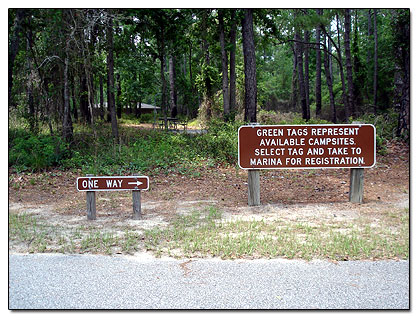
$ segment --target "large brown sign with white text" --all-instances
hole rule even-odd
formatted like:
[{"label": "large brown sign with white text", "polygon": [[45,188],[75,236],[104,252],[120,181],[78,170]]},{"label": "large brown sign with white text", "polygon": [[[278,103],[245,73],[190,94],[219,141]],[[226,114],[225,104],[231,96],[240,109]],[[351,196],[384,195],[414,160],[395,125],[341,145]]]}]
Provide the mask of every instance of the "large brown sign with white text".
[{"label": "large brown sign with white text", "polygon": [[240,127],[238,131],[238,164],[243,169],[281,169],[304,168],[366,168],[373,167],[376,161],[376,130],[374,126],[369,124],[351,124],[339,125],[287,125],[265,126],[252,125]]}]

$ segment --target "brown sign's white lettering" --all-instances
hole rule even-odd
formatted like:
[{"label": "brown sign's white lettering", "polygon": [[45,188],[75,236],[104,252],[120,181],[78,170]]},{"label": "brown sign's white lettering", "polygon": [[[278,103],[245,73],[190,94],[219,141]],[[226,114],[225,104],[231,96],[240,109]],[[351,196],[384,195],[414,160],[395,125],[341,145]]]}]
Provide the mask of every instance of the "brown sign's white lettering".
[{"label": "brown sign's white lettering", "polygon": [[369,124],[355,124],[335,125],[289,125],[261,126],[253,125],[240,127],[238,131],[238,162],[240,167],[244,169],[272,169],[305,168],[366,168],[373,167],[376,161],[376,131],[374,126]]}]

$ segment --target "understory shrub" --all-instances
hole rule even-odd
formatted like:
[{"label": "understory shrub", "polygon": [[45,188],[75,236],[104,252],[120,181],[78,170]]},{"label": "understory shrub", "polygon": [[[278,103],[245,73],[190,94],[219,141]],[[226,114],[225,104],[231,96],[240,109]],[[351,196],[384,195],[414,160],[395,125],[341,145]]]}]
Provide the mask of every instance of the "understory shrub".
[{"label": "understory shrub", "polygon": [[62,160],[69,156],[68,145],[62,141],[61,137],[48,135],[36,135],[28,133],[22,130],[11,130],[9,133],[9,166],[13,166],[23,170],[27,169],[37,171],[59,165]]}]

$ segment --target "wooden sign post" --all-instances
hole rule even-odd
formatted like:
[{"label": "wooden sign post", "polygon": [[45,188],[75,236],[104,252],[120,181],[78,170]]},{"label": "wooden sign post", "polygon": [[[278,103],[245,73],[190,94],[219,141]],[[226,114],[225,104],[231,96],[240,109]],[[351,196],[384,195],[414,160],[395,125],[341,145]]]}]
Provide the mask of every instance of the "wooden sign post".
[{"label": "wooden sign post", "polygon": [[[137,220],[141,219],[141,190],[132,190],[133,208],[133,219]],[[135,174],[135,176],[138,176],[138,174]]]},{"label": "wooden sign post", "polygon": [[[88,220],[95,220],[96,218],[96,192],[94,191],[86,191],[87,211],[87,216]],[[91,177],[93,176],[92,174],[88,174],[87,177]]]},{"label": "wooden sign post", "polygon": [[362,168],[352,168],[350,172],[350,182],[349,197],[349,201],[355,203],[361,203],[363,202],[364,182],[364,169]]},{"label": "wooden sign post", "polygon": [[87,216],[90,221],[96,219],[96,191],[111,191],[132,190],[133,204],[133,219],[141,219],[141,190],[148,190],[149,186],[149,178],[146,176],[132,175],[134,176],[102,176],[96,177],[92,175],[88,175],[85,177],[79,177],[76,182],[78,191],[86,191],[87,207]]},{"label": "wooden sign post", "polygon": [[238,131],[238,161],[239,167],[248,171],[248,205],[260,205],[259,173],[250,173],[250,171],[262,169],[305,169],[328,168],[350,168],[356,171],[352,171],[350,195],[350,202],[361,202],[363,197],[363,169],[373,167],[376,162],[376,130],[374,126],[369,124],[293,125],[262,126],[254,124],[240,127]]},{"label": "wooden sign post", "polygon": [[[350,171],[350,180],[349,197],[349,201],[355,203],[363,203],[364,183],[364,169],[362,168],[351,168]],[[354,121],[352,124],[360,125],[364,123],[360,122]]]},{"label": "wooden sign post", "polygon": [[259,206],[260,204],[260,174],[259,170],[248,170],[248,205],[251,206]]}]

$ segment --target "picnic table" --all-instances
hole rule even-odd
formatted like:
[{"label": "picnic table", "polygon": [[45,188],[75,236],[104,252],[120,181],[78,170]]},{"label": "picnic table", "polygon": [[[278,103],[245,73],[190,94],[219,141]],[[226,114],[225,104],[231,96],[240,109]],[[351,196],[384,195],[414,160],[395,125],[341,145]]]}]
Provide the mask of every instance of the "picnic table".
[{"label": "picnic table", "polygon": [[[168,123],[168,128],[172,130],[176,130],[178,129],[178,125],[183,126],[184,130],[185,130],[187,126],[187,122],[182,120],[180,120],[177,118],[167,117],[166,119]],[[159,128],[162,129],[165,127],[165,118],[163,117],[161,117],[157,120],[159,120]]]}]

